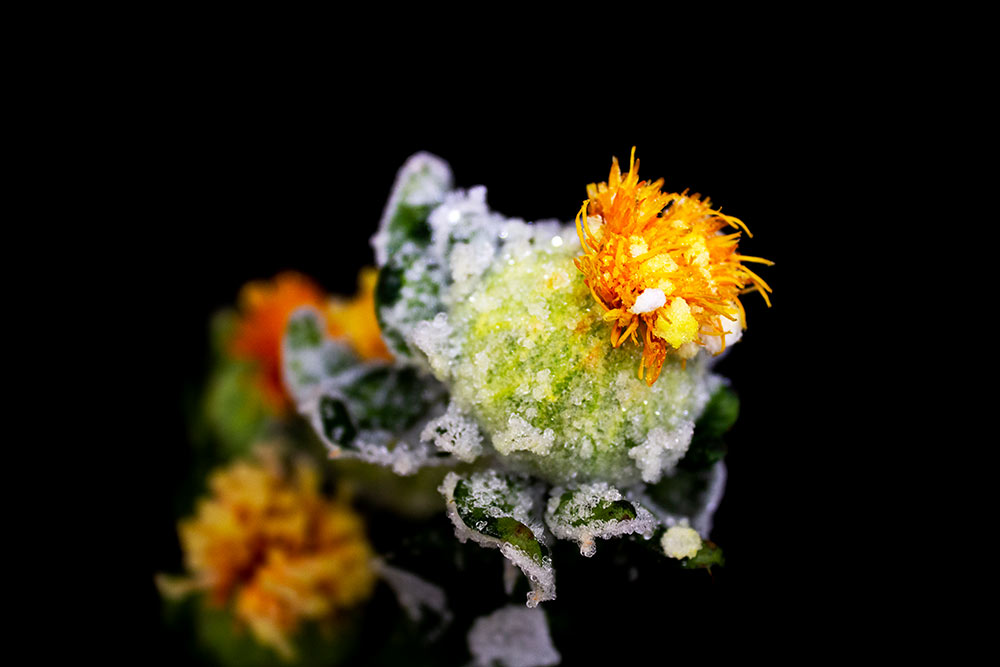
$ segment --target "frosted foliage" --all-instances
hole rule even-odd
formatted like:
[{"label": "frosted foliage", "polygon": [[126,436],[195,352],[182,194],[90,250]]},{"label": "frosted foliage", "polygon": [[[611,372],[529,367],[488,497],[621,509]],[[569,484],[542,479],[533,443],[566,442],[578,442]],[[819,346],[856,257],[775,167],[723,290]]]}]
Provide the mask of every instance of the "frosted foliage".
[{"label": "frosted foliage", "polygon": [[710,536],[713,525],[714,515],[721,501],[724,492],[727,476],[727,469],[723,460],[719,460],[715,463],[710,472],[710,479],[708,489],[700,496],[701,508],[691,519],[691,523],[698,532],[706,537]]},{"label": "frosted foliage", "polygon": [[511,479],[492,470],[473,474],[466,479],[453,472],[448,473],[439,488],[446,501],[446,510],[455,528],[456,536],[463,543],[470,539],[482,546],[489,548],[498,548],[505,558],[522,570],[529,580],[532,589],[528,594],[526,606],[533,607],[542,601],[555,599],[555,574],[551,559],[546,555],[537,560],[520,548],[502,539],[479,532],[487,527],[485,523],[471,527],[463,521],[455,500],[455,490],[459,482],[464,482],[470,493],[468,505],[484,512],[485,516],[494,518],[507,517],[515,519],[529,529],[540,544],[544,544],[546,539],[544,525],[537,514],[538,494],[537,490],[520,482],[512,483]]},{"label": "frosted foliage", "polygon": [[651,430],[645,442],[629,451],[628,455],[634,459],[644,481],[650,483],[658,482],[664,471],[671,470],[685,454],[690,444],[693,435],[694,423],[692,419],[681,423],[677,429],[669,431],[661,427],[657,427]]},{"label": "frosted foliage", "polygon": [[506,429],[495,434],[493,444],[497,451],[503,454],[508,454],[514,451],[529,451],[536,454],[545,455],[551,450],[555,439],[554,431],[550,428],[543,431],[533,426],[524,419],[518,415],[511,415],[508,420],[508,424]]},{"label": "frosted foliage", "polygon": [[445,414],[429,422],[421,433],[420,438],[422,442],[429,442],[442,451],[452,453],[459,459],[466,462],[471,462],[482,453],[482,437],[475,422],[468,417],[453,400],[449,405]]},{"label": "frosted foliage", "polygon": [[423,610],[427,609],[433,612],[441,619],[442,625],[446,624],[451,618],[451,613],[448,608],[446,596],[443,589],[426,581],[414,574],[404,570],[387,565],[384,561],[378,559],[373,563],[374,569],[378,574],[390,587],[396,595],[400,605],[413,621],[420,621],[423,616]]},{"label": "frosted foliage", "polygon": [[378,231],[372,239],[371,243],[376,255],[377,264],[382,267],[388,260],[389,223],[390,219],[400,205],[418,206],[431,205],[440,202],[451,186],[452,174],[446,162],[426,152],[419,152],[410,157],[399,171],[381,220]]},{"label": "frosted foliage", "polygon": [[560,664],[561,657],[553,645],[544,612],[540,609],[532,609],[512,605],[501,608],[489,615],[475,619],[468,635],[468,645],[477,667],[489,667],[498,663],[503,667],[543,667]]},{"label": "frosted foliage", "polygon": [[629,503],[635,510],[635,518],[600,518],[607,513],[607,508],[623,502],[625,498],[620,491],[604,482],[580,485],[577,489],[568,491],[560,486],[552,490],[545,517],[547,525],[557,538],[575,541],[580,546],[581,554],[588,557],[593,556],[596,551],[595,538],[605,539],[628,534],[639,534],[648,539],[659,523],[649,510],[636,503]]},{"label": "frosted foliage", "polygon": [[441,379],[447,376],[449,367],[457,355],[453,344],[452,331],[445,313],[438,313],[432,321],[420,321],[414,329],[412,341],[426,356],[434,373]]}]

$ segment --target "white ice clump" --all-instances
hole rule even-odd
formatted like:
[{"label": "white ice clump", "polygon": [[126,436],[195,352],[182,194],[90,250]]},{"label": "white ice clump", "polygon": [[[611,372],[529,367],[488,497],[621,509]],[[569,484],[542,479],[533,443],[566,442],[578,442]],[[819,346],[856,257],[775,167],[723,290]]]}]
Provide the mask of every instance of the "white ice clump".
[{"label": "white ice clump", "polygon": [[470,651],[474,657],[474,664],[478,667],[489,667],[498,663],[503,667],[547,667],[560,664],[561,657],[552,642],[545,613],[541,610],[509,605],[490,614],[476,619],[471,628],[467,638]]},{"label": "white ice clump", "polygon": [[453,454],[460,460],[466,462],[473,462],[483,451],[482,443],[483,439],[477,425],[458,405],[455,401],[451,401],[444,415],[430,421],[420,434],[421,441],[431,443],[440,450]]},{"label": "white ice clump", "polygon": [[648,483],[654,483],[659,481],[663,473],[673,468],[686,452],[693,436],[694,420],[683,420],[676,429],[669,431],[661,427],[656,427],[649,431],[646,441],[642,444],[632,448],[627,454],[634,459],[644,481]]},{"label": "white ice clump", "polygon": [[651,312],[663,306],[666,302],[666,296],[662,290],[653,288],[646,288],[639,296],[629,311],[636,314],[641,314]]},{"label": "white ice clump", "polygon": [[678,559],[693,558],[702,547],[702,539],[696,530],[685,525],[678,525],[669,528],[661,538],[661,545],[666,555],[672,558]]},{"label": "white ice clump", "polygon": [[[728,349],[742,338],[743,324],[741,315],[737,314],[735,319],[731,320],[725,317],[719,317],[725,334],[725,349]],[[709,354],[717,355],[723,351],[722,336],[714,335],[706,335],[702,334],[699,338],[705,349]]]},{"label": "white ice clump", "polygon": [[437,313],[433,320],[418,322],[413,330],[412,339],[414,344],[426,355],[431,367],[439,377],[444,377],[448,372],[449,365],[455,358],[457,354],[453,344],[454,338],[446,313]]},{"label": "white ice clump", "polygon": [[494,448],[502,454],[509,454],[515,451],[528,451],[541,455],[548,454],[552,448],[555,440],[555,433],[550,427],[543,431],[535,427],[518,414],[512,414],[508,419],[507,428],[495,434],[493,441]]},{"label": "white ice clump", "polygon": [[[612,537],[630,534],[639,534],[649,540],[658,524],[656,518],[644,507],[637,503],[630,503],[635,509],[636,518],[620,520],[610,519],[602,520],[593,518],[596,512],[626,498],[619,490],[604,482],[583,484],[568,492],[564,487],[556,487],[552,490],[545,517],[547,525],[557,538],[576,541],[580,548],[581,554],[590,558],[596,551],[595,538],[608,539]],[[563,499],[567,493],[571,493],[570,498]]]}]

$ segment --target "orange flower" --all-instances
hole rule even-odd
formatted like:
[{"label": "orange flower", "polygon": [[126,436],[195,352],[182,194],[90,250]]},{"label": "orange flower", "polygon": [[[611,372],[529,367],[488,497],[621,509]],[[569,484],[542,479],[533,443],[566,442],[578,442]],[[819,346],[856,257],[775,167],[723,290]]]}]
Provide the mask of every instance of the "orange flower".
[{"label": "orange flower", "polygon": [[231,347],[233,357],[254,361],[258,366],[259,385],[268,403],[278,412],[285,412],[289,407],[289,401],[282,380],[282,340],[289,317],[299,307],[308,305],[322,310],[325,304],[325,296],[322,290],[308,278],[296,272],[286,272],[278,275],[273,281],[256,281],[246,284],[240,292],[239,301],[241,316]]},{"label": "orange flower", "polygon": [[247,624],[258,640],[288,657],[295,655],[289,638],[303,620],[334,622],[338,613],[366,599],[374,587],[373,552],[364,535],[364,526],[359,516],[343,503],[329,501],[320,492],[318,472],[309,464],[302,462],[289,474],[284,471],[275,449],[257,448],[257,461],[241,461],[214,473],[210,479],[211,495],[199,503],[196,516],[180,523],[179,532],[190,579],[160,578],[160,585],[165,594],[181,594],[195,590],[205,590],[215,604],[222,605],[235,598],[235,616]]},{"label": "orange flower", "polygon": [[710,201],[694,195],[661,192],[662,178],[652,183],[638,180],[638,164],[633,146],[628,173],[623,177],[615,157],[607,182],[587,185],[588,195],[576,217],[577,230],[584,253],[575,261],[595,299],[603,308],[605,321],[612,323],[611,343],[616,348],[627,339],[644,344],[639,373],[651,386],[657,378],[669,352],[685,359],[693,357],[701,345],[718,354],[725,346],[726,338],[745,327],[745,313],[738,295],[759,290],[769,307],[769,286],[742,263],[749,262],[772,264],[769,260],[738,254],[737,245],[741,232],[722,234],[726,225],[751,234],[742,221],[710,208]]}]

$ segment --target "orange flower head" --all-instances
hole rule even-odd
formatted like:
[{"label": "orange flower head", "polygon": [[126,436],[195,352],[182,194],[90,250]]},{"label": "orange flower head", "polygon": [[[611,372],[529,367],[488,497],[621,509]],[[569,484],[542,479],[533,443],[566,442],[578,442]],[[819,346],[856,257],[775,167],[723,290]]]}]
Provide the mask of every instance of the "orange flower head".
[{"label": "orange flower head", "polygon": [[282,341],[287,323],[292,313],[301,306],[312,306],[321,310],[325,303],[325,296],[322,290],[308,278],[296,272],[280,273],[273,281],[256,281],[246,284],[242,289],[239,296],[240,319],[230,348],[234,357],[255,362],[258,366],[259,385],[268,403],[279,412],[283,412],[289,408],[289,400],[282,381]]},{"label": "orange flower head", "polygon": [[[770,307],[768,284],[743,264],[756,262],[771,265],[770,261],[737,253],[737,243],[743,231],[752,236],[743,222],[711,208],[709,199],[695,195],[662,192],[663,178],[653,182],[640,181],[633,146],[628,173],[623,176],[615,157],[607,182],[587,185],[587,196],[576,217],[577,230],[584,253],[575,260],[594,298],[604,309],[604,320],[612,324],[611,343],[616,348],[628,339],[644,346],[638,374],[650,385],[654,384],[669,353],[685,359],[693,357],[702,346],[717,354],[725,348],[726,337],[745,328],[745,313],[738,295],[758,290]],[[738,230],[724,235],[726,226]]]},{"label": "orange flower head", "polygon": [[196,516],[180,523],[179,532],[190,579],[173,580],[164,577],[160,586],[167,594],[203,590],[217,606],[234,600],[235,616],[247,625],[260,642],[268,645],[287,657],[295,656],[290,639],[302,621],[335,622],[337,614],[367,598],[373,589],[375,576],[372,566],[373,551],[365,537],[362,519],[342,502],[329,500],[320,493],[319,477],[313,465],[301,461],[292,471],[285,471],[275,449],[257,448],[257,460],[244,460],[215,472],[210,479],[211,495],[199,503]]}]

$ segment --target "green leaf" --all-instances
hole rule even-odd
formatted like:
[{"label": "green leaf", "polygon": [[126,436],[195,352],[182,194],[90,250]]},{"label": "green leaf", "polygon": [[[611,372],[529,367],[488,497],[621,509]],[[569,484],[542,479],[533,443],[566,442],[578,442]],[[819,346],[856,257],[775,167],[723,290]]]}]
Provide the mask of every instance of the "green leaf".
[{"label": "green leaf", "polygon": [[[636,518],[636,510],[634,505],[625,499],[615,501],[601,501],[585,515],[581,515],[568,522],[573,526],[579,526],[587,523],[599,521],[622,521]],[[566,491],[561,497],[561,503],[556,512],[556,516],[574,495],[574,491]]]},{"label": "green leaf", "polygon": [[706,569],[710,570],[714,566],[724,566],[725,562],[722,549],[712,542],[704,539],[702,547],[694,557],[683,561],[681,566],[687,569]]},{"label": "green leaf", "polygon": [[555,599],[555,579],[549,550],[543,539],[544,526],[539,519],[537,505],[537,490],[530,485],[527,477],[503,474],[495,470],[488,470],[463,476],[450,471],[439,488],[446,500],[446,506],[459,538],[463,542],[470,538],[482,546],[496,548],[528,576],[532,589],[528,596],[528,606],[533,607],[543,600]]},{"label": "green leaf", "polygon": [[603,482],[583,484],[564,491],[559,487],[554,488],[545,517],[546,523],[556,537],[574,541],[579,545],[581,553],[589,558],[596,552],[596,538],[606,539],[624,535],[638,533],[647,537],[651,535],[657,526],[657,521],[649,511],[625,498],[618,489]]},{"label": "green leaf", "polygon": [[393,431],[402,431],[416,423],[439,397],[439,392],[428,392],[428,380],[415,369],[408,367],[403,368],[383,366],[369,368],[343,385],[341,389],[360,428],[365,429],[383,429]]},{"label": "green leaf", "polygon": [[245,454],[271,418],[271,410],[265,401],[257,384],[257,374],[253,363],[219,358],[208,379],[202,401],[202,415],[211,435],[220,446],[226,457]]},{"label": "green leaf", "polygon": [[323,341],[323,334],[320,328],[320,324],[317,317],[303,316],[290,318],[285,334],[285,339],[289,349],[295,351],[313,347],[319,347]]},{"label": "green leaf", "polygon": [[696,422],[692,441],[683,459],[679,463],[677,467],[693,471],[706,468],[725,457],[726,447],[722,437],[736,422],[739,412],[739,399],[733,391],[726,387],[722,387],[713,394],[701,416]]},{"label": "green leaf", "polygon": [[351,448],[357,433],[357,429],[346,407],[342,401],[334,397],[326,395],[320,398],[319,405],[319,412],[323,433],[329,441],[343,448]]},{"label": "green leaf", "polygon": [[[538,541],[531,529],[509,515],[514,507],[508,495],[497,494],[484,503],[483,498],[474,498],[469,481],[463,480],[455,484],[454,497],[459,515],[466,526],[480,533],[512,544],[526,553],[539,563],[548,555],[548,549]],[[508,478],[506,482],[509,494],[514,495],[518,493],[515,482]],[[506,516],[494,516],[497,510],[509,514]]]}]

